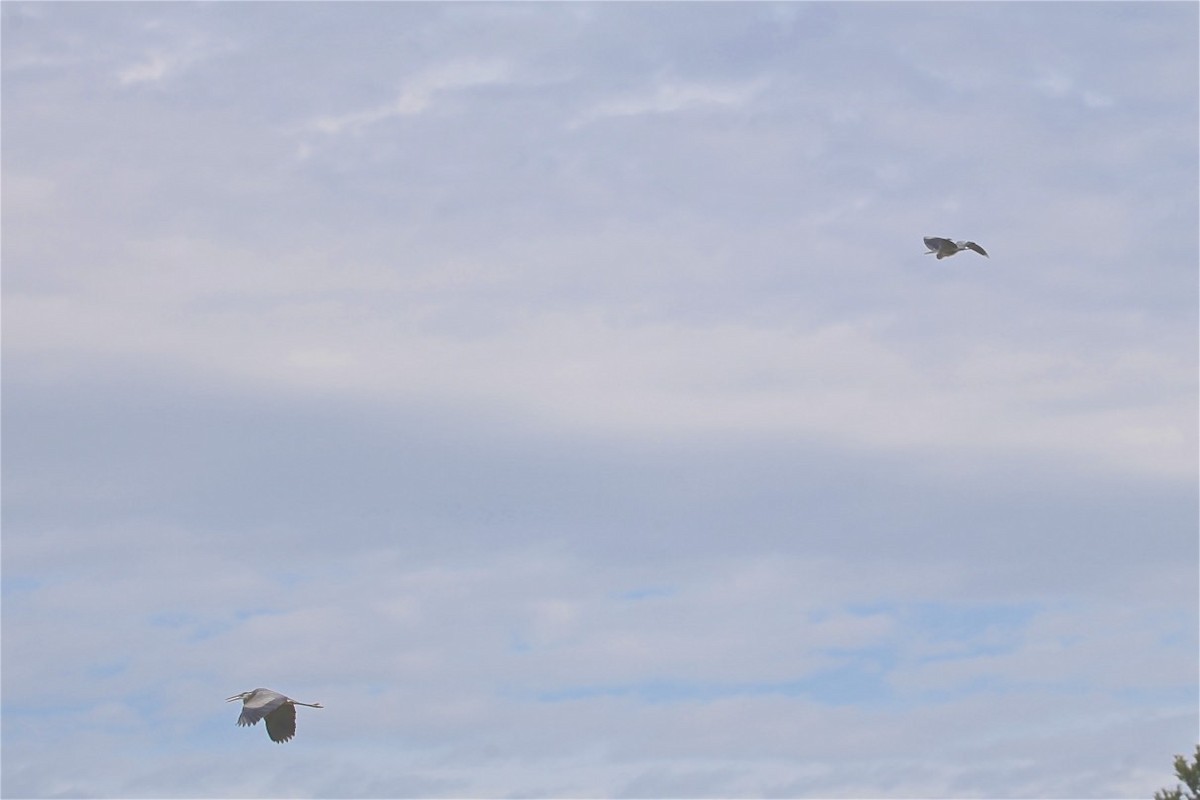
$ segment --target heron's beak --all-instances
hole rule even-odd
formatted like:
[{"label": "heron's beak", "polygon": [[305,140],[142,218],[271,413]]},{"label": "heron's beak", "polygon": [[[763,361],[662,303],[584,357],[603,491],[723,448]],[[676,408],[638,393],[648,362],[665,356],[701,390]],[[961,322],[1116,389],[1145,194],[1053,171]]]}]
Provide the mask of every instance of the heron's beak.
[{"label": "heron's beak", "polygon": [[236,700],[242,699],[244,696],[243,694],[239,694],[228,698],[225,702],[230,702]]}]

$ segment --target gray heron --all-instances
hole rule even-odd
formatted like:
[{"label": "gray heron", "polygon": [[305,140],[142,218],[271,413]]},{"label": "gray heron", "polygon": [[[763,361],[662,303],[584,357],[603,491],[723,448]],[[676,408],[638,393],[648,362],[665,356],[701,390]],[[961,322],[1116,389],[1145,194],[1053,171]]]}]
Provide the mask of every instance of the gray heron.
[{"label": "gray heron", "polygon": [[924,243],[929,249],[926,254],[935,254],[938,260],[952,256],[965,249],[969,249],[988,258],[987,252],[979,245],[970,241],[954,241],[939,237],[924,237]]},{"label": "gray heron", "polygon": [[320,703],[311,704],[298,702],[282,694],[266,688],[259,688],[227,698],[226,702],[231,702],[239,699],[243,701],[243,709],[237,722],[238,726],[250,726],[265,718],[265,726],[271,740],[277,743],[282,743],[294,738],[296,726],[296,713],[295,706],[300,705],[315,708],[324,708]]}]

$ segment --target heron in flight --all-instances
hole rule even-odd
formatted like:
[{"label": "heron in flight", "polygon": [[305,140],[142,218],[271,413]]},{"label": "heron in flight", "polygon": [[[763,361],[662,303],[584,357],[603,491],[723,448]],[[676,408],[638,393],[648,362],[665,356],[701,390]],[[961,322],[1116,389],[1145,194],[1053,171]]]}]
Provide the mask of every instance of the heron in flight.
[{"label": "heron in flight", "polygon": [[924,237],[924,243],[929,249],[926,254],[935,254],[938,260],[952,256],[962,250],[969,249],[988,258],[987,252],[979,245],[970,241],[960,241],[956,242],[945,238],[937,237]]},{"label": "heron in flight", "polygon": [[296,727],[296,713],[295,706],[300,705],[315,708],[324,708],[320,703],[310,704],[298,702],[282,694],[266,688],[258,688],[229,698],[225,702],[231,702],[239,699],[243,701],[243,709],[237,722],[238,726],[256,725],[259,720],[265,718],[266,729],[271,740],[277,743],[282,743],[294,738]]}]

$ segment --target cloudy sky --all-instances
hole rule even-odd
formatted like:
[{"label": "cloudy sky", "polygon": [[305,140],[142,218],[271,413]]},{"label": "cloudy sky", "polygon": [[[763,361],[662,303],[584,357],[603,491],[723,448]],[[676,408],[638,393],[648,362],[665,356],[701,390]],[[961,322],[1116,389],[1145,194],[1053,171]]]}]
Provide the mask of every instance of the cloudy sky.
[{"label": "cloudy sky", "polygon": [[[10,797],[743,797],[1144,797],[1172,782],[1171,760],[1197,739],[1197,141],[1198,7],[1195,3],[467,4],[31,4],[3,3],[3,795]],[[223,698],[261,685],[327,708],[300,709],[298,738],[284,746],[234,724],[239,710]],[[938,261],[924,253],[923,235],[976,240],[989,251]]]}]

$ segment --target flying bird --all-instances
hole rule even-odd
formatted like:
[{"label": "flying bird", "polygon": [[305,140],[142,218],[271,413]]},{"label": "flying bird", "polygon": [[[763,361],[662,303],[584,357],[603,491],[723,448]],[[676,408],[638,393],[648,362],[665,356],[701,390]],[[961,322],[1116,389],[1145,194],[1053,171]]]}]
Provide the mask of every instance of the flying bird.
[{"label": "flying bird", "polygon": [[970,241],[960,241],[956,242],[945,238],[937,237],[924,237],[924,243],[929,249],[926,254],[935,254],[938,260],[952,256],[962,250],[969,249],[988,258],[987,252],[979,245]]},{"label": "flying bird", "polygon": [[229,698],[225,701],[243,700],[243,709],[237,722],[238,726],[256,725],[259,720],[265,718],[266,729],[271,740],[277,743],[282,743],[294,738],[296,727],[296,705],[317,708],[324,708],[320,703],[310,704],[298,702],[282,694],[269,689],[258,688]]}]

